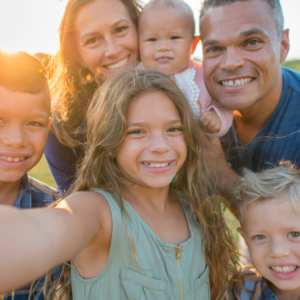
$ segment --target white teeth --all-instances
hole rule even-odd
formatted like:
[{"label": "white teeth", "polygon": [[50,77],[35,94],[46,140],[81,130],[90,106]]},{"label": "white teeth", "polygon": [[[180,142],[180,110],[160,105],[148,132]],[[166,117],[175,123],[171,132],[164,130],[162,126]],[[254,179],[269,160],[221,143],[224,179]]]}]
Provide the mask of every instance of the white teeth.
[{"label": "white teeth", "polygon": [[153,168],[162,168],[167,166],[171,163],[149,163],[151,164],[147,163],[143,163],[148,167]]},{"label": "white teeth", "polygon": [[271,270],[272,268],[275,272],[282,273],[289,273],[295,271],[296,267],[297,266],[288,266],[284,267],[274,266],[276,267],[271,267]]},{"label": "white teeth", "polygon": [[225,86],[241,86],[246,84],[253,80],[252,78],[245,78],[241,79],[237,79],[233,81],[233,80],[226,81],[222,81],[222,85]]},{"label": "white teeth", "polygon": [[17,162],[21,161],[25,159],[25,157],[12,157],[0,156],[0,160],[11,162]]},{"label": "white teeth", "polygon": [[117,69],[123,66],[127,62],[128,58],[127,56],[126,58],[119,62],[115,64],[107,66],[108,69]]}]

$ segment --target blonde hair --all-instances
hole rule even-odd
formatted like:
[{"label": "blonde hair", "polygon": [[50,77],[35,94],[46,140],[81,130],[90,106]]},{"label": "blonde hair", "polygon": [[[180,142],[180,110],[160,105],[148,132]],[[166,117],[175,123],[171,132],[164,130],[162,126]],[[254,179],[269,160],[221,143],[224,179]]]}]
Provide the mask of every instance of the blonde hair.
[{"label": "blonde hair", "polygon": [[300,171],[293,165],[289,162],[283,160],[278,167],[265,170],[259,173],[255,173],[247,169],[244,169],[242,177],[238,178],[235,184],[235,188],[234,192],[239,210],[239,218],[242,219],[241,212],[241,208],[244,204],[248,204],[260,200],[265,200],[275,198],[279,198],[288,196],[293,206],[300,203]]},{"label": "blonde hair", "polygon": [[[73,192],[82,191],[89,191],[95,188],[100,188],[113,193],[119,201],[123,213],[126,213],[120,191],[125,182],[114,158],[120,147],[127,132],[127,114],[131,103],[142,94],[160,91],[164,93],[171,99],[178,110],[182,120],[184,134],[188,150],[186,161],[178,173],[178,180],[170,186],[170,193],[188,204],[195,218],[199,219],[199,229],[203,234],[202,248],[210,271],[210,279],[212,294],[212,299],[226,299],[230,278],[235,274],[238,259],[231,233],[226,226],[216,197],[209,197],[215,193],[215,181],[207,167],[204,155],[207,139],[203,132],[200,124],[195,120],[192,109],[182,93],[173,80],[159,72],[148,70],[121,70],[106,81],[102,90],[97,92],[92,101],[88,111],[87,124],[87,137],[86,154],[73,186]],[[216,226],[209,226],[209,224],[219,224]],[[216,215],[216,211],[221,212]]]}]

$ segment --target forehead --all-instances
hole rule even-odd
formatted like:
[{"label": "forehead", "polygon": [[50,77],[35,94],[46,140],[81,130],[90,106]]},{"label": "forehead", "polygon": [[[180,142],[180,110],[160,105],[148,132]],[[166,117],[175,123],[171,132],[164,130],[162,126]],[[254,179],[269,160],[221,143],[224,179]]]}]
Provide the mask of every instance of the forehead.
[{"label": "forehead", "polygon": [[234,39],[244,32],[255,29],[264,32],[265,35],[270,36],[276,35],[276,26],[270,15],[270,5],[265,1],[255,0],[247,1],[240,1],[225,5],[216,7],[210,7],[203,16],[200,26],[202,42],[204,43],[206,39],[221,40],[226,40],[230,42],[231,39]]},{"label": "forehead", "polygon": [[139,96],[130,104],[128,112],[127,120],[129,124],[133,122],[141,122],[141,123],[146,121],[153,124],[158,122],[167,122],[174,119],[181,120],[179,112],[177,108],[171,99],[164,93],[160,91],[155,92],[146,93]]},{"label": "forehead", "polygon": [[[181,30],[185,32],[190,32],[190,28],[194,26],[193,20],[193,16],[187,13],[186,9],[182,7],[181,8],[179,4],[175,6],[169,5],[154,5],[144,10],[139,20],[139,28],[141,33],[152,31],[156,32],[177,30]],[[159,22],[155,22],[155,20],[159,20]]]},{"label": "forehead", "polygon": [[75,18],[75,27],[81,31],[100,30],[105,28],[105,26],[111,26],[115,23],[121,21],[122,19],[131,20],[126,6],[122,2],[118,0],[97,0],[95,1],[83,6],[78,12]]},{"label": "forehead", "polygon": [[51,105],[50,100],[50,96],[49,91],[45,89],[41,92],[37,94],[33,94],[20,92],[12,91],[0,86],[0,112],[6,116],[19,118],[22,116],[29,117],[34,114],[38,113],[39,115],[43,115],[48,118],[50,114]]},{"label": "forehead", "polygon": [[300,224],[300,206],[298,202],[295,207],[293,206],[290,199],[287,197],[284,198],[279,198],[263,200],[258,200],[247,204],[243,204],[241,208],[242,223],[244,227],[249,229],[265,230],[270,229],[279,231],[286,228],[289,228],[296,225],[299,226]]}]

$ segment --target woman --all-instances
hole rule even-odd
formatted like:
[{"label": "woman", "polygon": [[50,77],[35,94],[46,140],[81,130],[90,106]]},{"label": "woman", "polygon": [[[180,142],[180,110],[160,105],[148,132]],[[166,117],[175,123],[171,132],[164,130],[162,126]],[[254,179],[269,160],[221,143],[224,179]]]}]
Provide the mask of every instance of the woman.
[{"label": "woman", "polygon": [[60,50],[52,62],[51,67],[54,71],[50,84],[53,102],[52,125],[45,151],[46,157],[52,173],[58,186],[62,191],[66,191],[74,180],[76,165],[83,155],[83,146],[86,137],[85,128],[85,117],[89,102],[95,90],[110,74],[135,63],[138,57],[138,47],[137,24],[139,13],[141,7],[137,0],[69,0],[60,27]]}]

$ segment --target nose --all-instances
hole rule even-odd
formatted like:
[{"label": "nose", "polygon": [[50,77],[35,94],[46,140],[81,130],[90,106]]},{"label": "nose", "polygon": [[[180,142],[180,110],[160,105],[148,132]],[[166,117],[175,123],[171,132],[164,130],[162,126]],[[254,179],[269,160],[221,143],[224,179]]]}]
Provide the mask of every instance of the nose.
[{"label": "nose", "polygon": [[290,249],[287,243],[284,241],[277,239],[278,240],[273,240],[270,244],[269,249],[269,253],[270,257],[275,258],[281,258],[286,257],[290,255]]},{"label": "nose", "polygon": [[14,148],[20,148],[25,146],[26,144],[26,133],[18,126],[9,126],[11,127],[7,128],[1,138],[3,144],[6,146]]},{"label": "nose", "polygon": [[108,36],[107,38],[106,36],[106,51],[105,53],[107,57],[114,57],[119,55],[121,48],[116,41],[112,36]]},{"label": "nose", "polygon": [[170,51],[170,47],[169,47],[168,43],[164,42],[161,42],[158,46],[158,51],[161,52]]},{"label": "nose", "polygon": [[238,50],[234,48],[228,48],[225,55],[223,57],[221,64],[220,63],[221,68],[227,71],[233,71],[240,67],[244,64],[244,59],[240,54]]},{"label": "nose", "polygon": [[170,147],[167,140],[166,136],[162,133],[154,133],[151,137],[149,142],[149,146],[148,148],[150,152],[160,154],[164,153],[170,150]]}]

